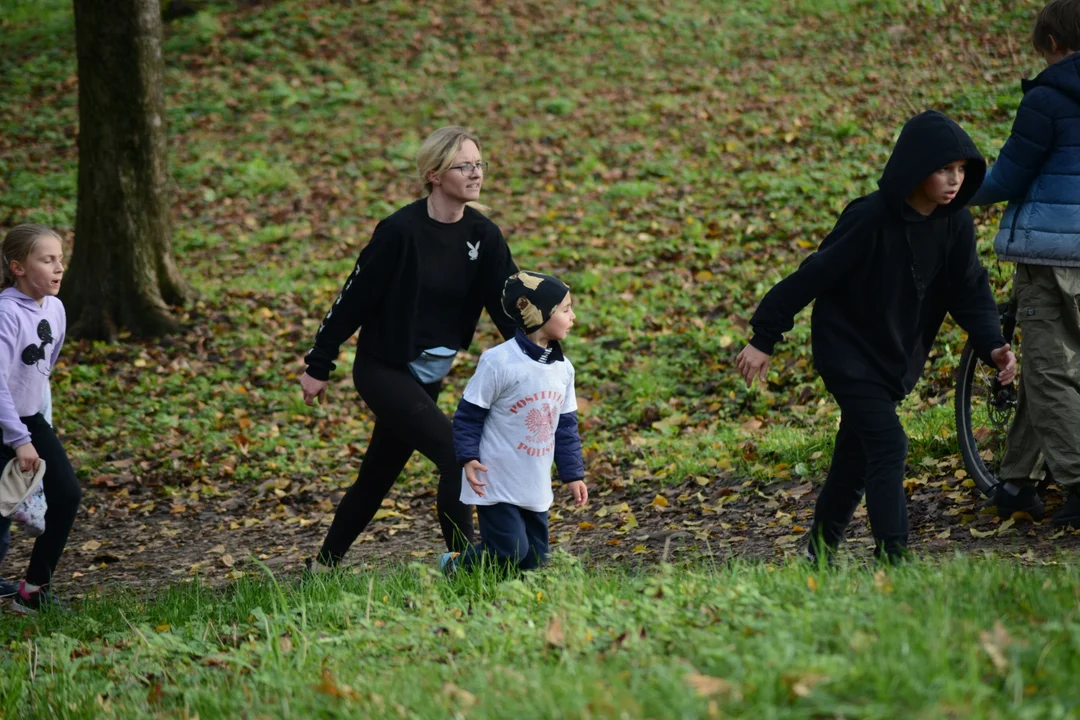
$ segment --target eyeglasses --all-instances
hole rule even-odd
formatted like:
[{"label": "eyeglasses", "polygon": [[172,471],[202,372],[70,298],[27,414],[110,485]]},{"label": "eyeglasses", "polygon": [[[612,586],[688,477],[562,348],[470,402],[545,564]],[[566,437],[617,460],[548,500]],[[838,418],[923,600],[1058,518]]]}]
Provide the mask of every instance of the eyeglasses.
[{"label": "eyeglasses", "polygon": [[471,176],[475,170],[476,170],[484,174],[489,166],[489,163],[483,161],[475,163],[466,163],[448,168],[448,169],[456,169],[465,177]]}]

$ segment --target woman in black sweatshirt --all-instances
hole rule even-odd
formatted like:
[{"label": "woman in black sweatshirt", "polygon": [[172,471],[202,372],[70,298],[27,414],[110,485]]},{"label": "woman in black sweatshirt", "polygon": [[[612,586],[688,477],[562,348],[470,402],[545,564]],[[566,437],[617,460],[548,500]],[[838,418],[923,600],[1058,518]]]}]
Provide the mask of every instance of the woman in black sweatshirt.
[{"label": "woman in black sweatshirt", "polygon": [[449,551],[463,551],[473,543],[472,508],[460,503],[461,469],[455,458],[452,423],[435,402],[456,351],[469,347],[481,312],[485,307],[506,340],[514,336],[514,325],[500,307],[504,280],[518,271],[500,229],[475,208],[487,163],[482,161],[478,140],[461,126],[442,127],[426,139],[418,154],[417,165],[427,196],[398,210],[379,224],[318,331],[314,345],[305,358],[307,369],[300,379],[305,402],[310,405],[323,398],[341,344],[360,328],[353,374],[356,389],[377,419],[356,481],[343,498],[312,569],[320,570],[335,566],[372,519],[412,453],[417,450],[437,465],[440,476],[437,502],[440,525]]},{"label": "woman in black sweatshirt", "polygon": [[922,374],[933,341],[947,312],[970,334],[983,360],[997,367],[1003,382],[1012,382],[1016,360],[1004,340],[986,272],[977,258],[973,220],[965,205],[980,186],[987,166],[971,139],[953,120],[930,110],[907,121],[878,184],[880,190],[850,202],[817,251],[766,294],[750,321],[755,333],[735,364],[749,386],[757,376],[763,381],[773,348],[793,326],[795,314],[816,299],[811,321],[814,365],[842,411],[829,473],[817,501],[811,535],[810,557],[836,549],[864,493],[877,555],[897,559],[905,554],[909,532],[903,481],[908,441],[895,410]]}]

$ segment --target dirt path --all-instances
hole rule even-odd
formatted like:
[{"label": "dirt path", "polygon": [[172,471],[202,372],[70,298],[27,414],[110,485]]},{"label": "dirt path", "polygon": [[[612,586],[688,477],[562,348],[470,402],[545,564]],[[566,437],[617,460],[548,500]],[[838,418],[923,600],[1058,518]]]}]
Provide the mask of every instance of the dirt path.
[{"label": "dirt path", "polygon": [[[107,586],[146,589],[197,577],[213,585],[259,570],[258,562],[278,573],[298,572],[305,558],[316,552],[342,490],[319,484],[296,489],[283,480],[243,489],[232,496],[197,498],[164,497],[164,490],[111,480],[109,484],[89,488],[55,581],[58,591],[69,597]],[[667,544],[671,560],[707,554],[717,558],[777,559],[803,552],[818,485],[803,481],[766,485],[720,476],[687,481],[656,494],[613,482],[597,491],[586,509],[571,508],[561,496],[552,510],[552,546],[600,562],[654,563],[661,560]],[[979,511],[976,490],[964,488],[958,478],[943,478],[910,488],[912,548],[919,553],[962,552],[996,552],[1033,560],[1080,547],[1080,533],[1065,533],[1045,523],[1005,522]],[[433,510],[434,491],[421,487],[396,490],[367,532],[361,535],[346,560],[351,564],[420,561],[433,562],[442,545]],[[9,578],[25,565],[32,542],[16,532],[3,572]],[[850,552],[869,557],[870,541],[863,507],[849,532]]]}]

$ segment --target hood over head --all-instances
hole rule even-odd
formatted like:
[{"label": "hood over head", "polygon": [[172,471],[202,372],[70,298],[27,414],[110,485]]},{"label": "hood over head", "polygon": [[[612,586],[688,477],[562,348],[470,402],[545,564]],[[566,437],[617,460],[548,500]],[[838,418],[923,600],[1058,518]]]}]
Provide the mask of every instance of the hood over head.
[{"label": "hood over head", "polygon": [[926,111],[906,121],[878,183],[880,189],[890,207],[902,213],[907,199],[924,180],[937,170],[956,160],[967,160],[965,178],[955,198],[948,205],[940,205],[930,216],[939,217],[956,212],[965,207],[982,184],[986,171],[986,162],[967,133],[956,123],[942,113],[935,111]]}]

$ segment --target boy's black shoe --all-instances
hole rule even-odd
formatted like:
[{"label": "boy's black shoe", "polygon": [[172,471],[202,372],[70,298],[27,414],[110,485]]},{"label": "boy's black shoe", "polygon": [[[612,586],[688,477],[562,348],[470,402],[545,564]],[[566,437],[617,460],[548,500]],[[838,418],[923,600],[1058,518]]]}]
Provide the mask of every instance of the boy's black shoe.
[{"label": "boy's black shoe", "polygon": [[[998,516],[1004,519],[1010,518],[1015,512],[1023,512],[1029,514],[1034,522],[1041,521],[1045,513],[1045,506],[1034,484],[1017,485],[1013,483],[1000,483],[992,489],[987,506],[996,506]],[[1015,489],[1015,494],[1011,491]]]},{"label": "boy's black shoe", "polygon": [[806,560],[812,565],[816,567],[820,567],[823,560],[825,567],[836,567],[836,556],[838,548],[838,544],[830,544],[822,541],[814,531],[811,531],[810,536],[806,551]]},{"label": "boy's black shoe", "polygon": [[915,559],[915,555],[904,545],[895,542],[891,543],[880,543],[874,550],[874,557],[880,565],[892,568],[899,567]]},{"label": "boy's black shoe", "polygon": [[1052,517],[1053,524],[1058,527],[1080,528],[1080,490],[1071,489],[1064,504],[1056,511]]}]

